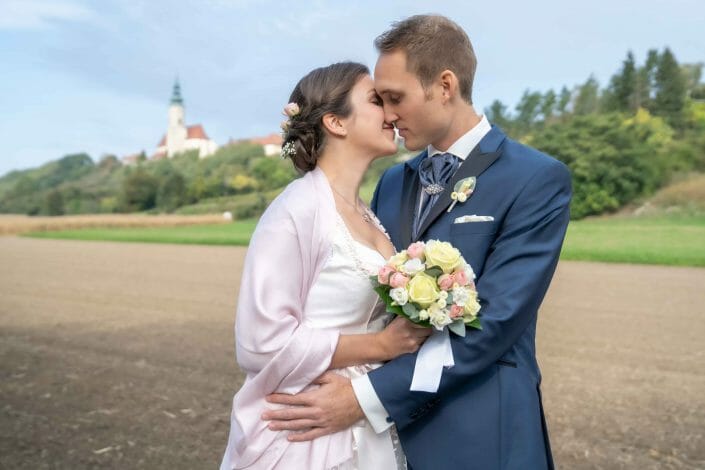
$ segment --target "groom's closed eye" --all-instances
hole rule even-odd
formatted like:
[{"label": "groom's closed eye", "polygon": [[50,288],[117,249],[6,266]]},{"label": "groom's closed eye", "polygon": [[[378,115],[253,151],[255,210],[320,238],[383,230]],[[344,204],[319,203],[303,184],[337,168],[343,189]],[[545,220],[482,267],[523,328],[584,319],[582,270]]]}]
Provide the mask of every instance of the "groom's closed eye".
[{"label": "groom's closed eye", "polygon": [[388,95],[388,100],[390,104],[397,105],[399,104],[401,100],[401,96],[399,95]]}]

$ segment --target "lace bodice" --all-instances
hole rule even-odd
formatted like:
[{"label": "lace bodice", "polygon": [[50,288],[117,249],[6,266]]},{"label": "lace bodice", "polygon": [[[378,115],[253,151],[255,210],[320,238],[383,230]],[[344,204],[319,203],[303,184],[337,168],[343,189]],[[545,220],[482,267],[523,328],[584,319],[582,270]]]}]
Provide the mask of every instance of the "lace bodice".
[{"label": "lace bodice", "polygon": [[369,276],[376,274],[378,270],[386,261],[379,252],[355,240],[350,233],[342,218],[338,215],[333,233],[332,252],[309,292],[305,308],[304,321],[309,327],[324,328],[337,328],[344,334],[366,333],[383,329],[389,317],[377,295],[372,289]]}]

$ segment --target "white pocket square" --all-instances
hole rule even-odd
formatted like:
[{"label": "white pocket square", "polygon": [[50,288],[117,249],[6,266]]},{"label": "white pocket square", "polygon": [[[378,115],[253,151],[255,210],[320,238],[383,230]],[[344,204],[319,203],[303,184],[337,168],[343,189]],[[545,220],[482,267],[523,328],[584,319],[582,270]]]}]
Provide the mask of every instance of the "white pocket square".
[{"label": "white pocket square", "polygon": [[457,224],[473,222],[489,222],[494,221],[494,217],[490,216],[466,215],[464,216],[458,217],[454,220],[454,224]]}]

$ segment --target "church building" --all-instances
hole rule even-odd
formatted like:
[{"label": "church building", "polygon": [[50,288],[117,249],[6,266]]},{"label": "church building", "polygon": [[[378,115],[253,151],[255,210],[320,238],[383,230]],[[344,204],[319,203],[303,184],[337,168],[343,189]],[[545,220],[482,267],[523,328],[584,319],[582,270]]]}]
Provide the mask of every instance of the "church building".
[{"label": "church building", "polygon": [[179,83],[177,79],[174,85],[168,113],[168,130],[159,143],[153,158],[155,159],[170,158],[179,153],[190,150],[198,150],[199,157],[203,158],[214,154],[218,147],[215,142],[209,139],[202,125],[198,124],[189,126],[186,126],[184,122],[184,106]]}]

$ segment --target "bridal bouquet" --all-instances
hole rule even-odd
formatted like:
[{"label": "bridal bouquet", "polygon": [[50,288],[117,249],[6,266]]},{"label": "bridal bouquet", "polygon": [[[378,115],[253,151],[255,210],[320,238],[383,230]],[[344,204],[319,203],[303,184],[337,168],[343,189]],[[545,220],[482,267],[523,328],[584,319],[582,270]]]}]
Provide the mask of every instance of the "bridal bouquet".
[{"label": "bridal bouquet", "polygon": [[436,240],[425,242],[415,242],[406,249],[391,257],[375,276],[370,277],[375,291],[385,303],[388,311],[405,317],[415,323],[442,331],[447,326],[449,330],[460,336],[465,336],[466,327],[482,328],[478,317],[480,306],[474,282],[475,274],[458,250],[449,243]]}]

